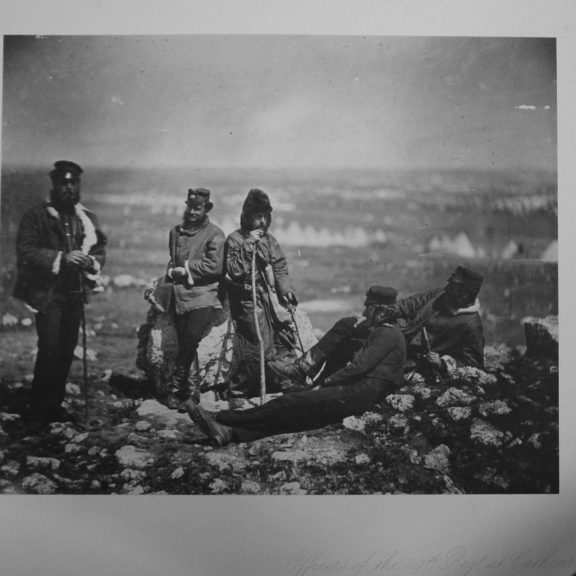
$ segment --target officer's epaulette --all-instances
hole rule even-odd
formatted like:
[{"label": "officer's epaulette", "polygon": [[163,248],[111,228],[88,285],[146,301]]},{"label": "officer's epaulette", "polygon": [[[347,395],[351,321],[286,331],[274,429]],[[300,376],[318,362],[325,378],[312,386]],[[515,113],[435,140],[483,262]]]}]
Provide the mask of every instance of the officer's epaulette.
[{"label": "officer's epaulette", "polygon": [[384,327],[394,328],[395,326],[395,325],[388,323],[384,323],[379,326]]}]

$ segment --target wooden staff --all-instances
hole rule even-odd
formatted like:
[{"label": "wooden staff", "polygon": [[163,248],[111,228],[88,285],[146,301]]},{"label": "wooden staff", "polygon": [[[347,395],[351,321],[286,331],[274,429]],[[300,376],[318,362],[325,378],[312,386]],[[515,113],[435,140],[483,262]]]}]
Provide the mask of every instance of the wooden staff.
[{"label": "wooden staff", "polygon": [[259,325],[257,309],[256,273],[256,252],[258,244],[256,241],[252,255],[252,267],[251,271],[252,289],[253,313],[253,317],[259,346],[260,368],[260,403],[262,406],[265,402],[266,394],[265,369],[265,352]]},{"label": "wooden staff", "polygon": [[82,348],[83,378],[83,382],[84,412],[84,418],[85,426],[87,427],[89,423],[89,403],[88,380],[87,351],[87,334],[85,310],[85,305],[87,300],[83,272],[80,270],[79,277],[80,281],[81,315]]}]

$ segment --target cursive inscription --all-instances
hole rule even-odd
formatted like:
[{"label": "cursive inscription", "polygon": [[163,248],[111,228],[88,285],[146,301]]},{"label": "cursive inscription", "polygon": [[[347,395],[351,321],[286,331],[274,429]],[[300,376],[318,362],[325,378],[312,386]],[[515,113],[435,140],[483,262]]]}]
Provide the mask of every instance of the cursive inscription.
[{"label": "cursive inscription", "polygon": [[373,551],[353,559],[331,555],[325,551],[302,550],[292,555],[284,565],[289,576],[431,576],[482,576],[486,574],[514,573],[524,576],[530,572],[552,574],[556,571],[563,574],[576,568],[576,558],[562,553],[554,548],[535,550],[528,549],[495,556],[474,554],[464,547],[456,546],[444,551],[421,555],[410,554],[398,549],[387,551]]}]

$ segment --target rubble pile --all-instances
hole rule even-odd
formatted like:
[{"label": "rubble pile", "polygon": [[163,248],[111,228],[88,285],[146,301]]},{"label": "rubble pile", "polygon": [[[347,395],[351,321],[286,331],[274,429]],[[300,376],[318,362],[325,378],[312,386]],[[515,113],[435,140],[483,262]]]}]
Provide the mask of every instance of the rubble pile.
[{"label": "rubble pile", "polygon": [[527,347],[525,354],[500,347],[486,349],[486,371],[473,368],[461,368],[432,386],[417,372],[397,394],[387,396],[382,415],[366,414],[359,419],[345,419],[344,426],[364,433],[372,444],[373,459],[384,461],[391,448],[403,449],[412,464],[436,471],[439,477],[449,476],[454,485],[463,493],[552,493],[558,491],[558,344],[557,318],[549,317],[545,319],[525,319]]},{"label": "rubble pile", "polygon": [[[30,384],[29,378],[0,382],[0,493],[9,494],[429,494],[558,493],[558,356],[550,342],[557,342],[554,317],[545,320],[526,320],[527,350],[511,350],[503,346],[486,349],[486,371],[468,368],[459,370],[450,378],[431,385],[418,374],[408,375],[405,386],[386,398],[382,406],[361,416],[344,419],[343,424],[304,433],[281,435],[216,450],[186,415],[167,408],[153,398],[132,399],[113,391],[104,377],[90,382],[90,411],[88,421],[84,420],[84,398],[79,385],[68,384],[66,408],[79,419],[75,422],[53,423],[44,435],[28,435],[18,410]],[[202,394],[202,405],[209,410],[219,411],[228,407],[209,389]],[[214,338],[222,338],[222,325],[215,327]]]}]

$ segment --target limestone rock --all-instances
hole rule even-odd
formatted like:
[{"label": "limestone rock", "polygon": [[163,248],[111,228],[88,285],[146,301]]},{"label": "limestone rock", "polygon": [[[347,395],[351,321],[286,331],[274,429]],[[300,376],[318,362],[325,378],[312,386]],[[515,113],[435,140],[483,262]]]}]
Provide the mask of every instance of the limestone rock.
[{"label": "limestone rock", "polygon": [[143,469],[151,465],[154,460],[153,456],[148,451],[137,448],[134,446],[128,445],[121,448],[115,452],[115,455],[121,465],[130,468]]},{"label": "limestone rock", "polygon": [[37,473],[35,473],[23,479],[22,486],[26,491],[38,494],[54,494],[58,491],[58,487],[56,483],[44,475]]},{"label": "limestone rock", "polygon": [[221,493],[228,489],[228,484],[223,480],[219,478],[216,478],[209,486],[211,492],[216,494]]},{"label": "limestone rock", "polygon": [[405,394],[391,394],[386,397],[386,402],[389,404],[395,409],[401,412],[404,412],[413,408],[414,406],[415,399],[413,395]]},{"label": "limestone rock", "polygon": [[241,484],[240,491],[243,494],[259,494],[263,492],[263,488],[261,484],[255,481],[247,479],[244,479]]},{"label": "limestone rock", "polygon": [[[165,393],[167,383],[173,372],[177,349],[177,336],[171,315],[164,312],[153,304],[148,311],[146,322],[139,327],[136,366],[143,371],[157,393],[161,394]],[[198,361],[197,366],[193,366],[189,378],[201,384],[202,390],[211,389],[224,381],[231,364],[234,340],[234,325],[223,309],[214,319],[200,343],[197,353]],[[316,343],[317,339],[310,321],[304,310],[295,309],[294,319],[305,351]]]},{"label": "limestone rock", "polygon": [[479,413],[484,417],[487,417],[492,415],[496,415],[500,416],[509,414],[511,412],[511,408],[509,406],[505,401],[501,400],[494,400],[496,401],[482,403],[478,409]]},{"label": "limestone rock", "polygon": [[432,469],[447,473],[450,467],[449,457],[451,452],[449,447],[443,444],[441,444],[424,456],[424,466],[429,469]]},{"label": "limestone rock", "polygon": [[61,461],[55,458],[47,457],[43,457],[27,456],[26,461],[27,466],[33,469],[49,469],[54,471],[59,469]]},{"label": "limestone rock", "polygon": [[366,465],[370,463],[371,461],[370,457],[367,454],[364,453],[357,455],[354,459],[355,464],[360,465]]},{"label": "limestone rock", "polygon": [[525,333],[526,349],[526,355],[537,357],[546,357],[552,359],[558,359],[559,333],[558,316],[547,316],[544,318],[528,317],[523,320]]},{"label": "limestone rock", "polygon": [[448,407],[446,410],[449,416],[452,420],[456,422],[469,419],[472,415],[472,411],[470,407],[465,407],[455,406],[453,407]]},{"label": "limestone rock", "polygon": [[344,419],[342,423],[344,427],[350,430],[361,432],[365,432],[364,431],[367,425],[377,423],[383,421],[383,416],[380,414],[372,412],[367,412],[359,417],[351,416]]},{"label": "limestone rock", "polygon": [[280,486],[280,494],[285,495],[304,495],[308,493],[302,488],[299,482],[288,482]]},{"label": "limestone rock", "polygon": [[468,406],[474,402],[475,397],[457,388],[452,387],[447,390],[436,400],[436,404],[441,407],[445,408],[451,406]]},{"label": "limestone rock", "polygon": [[470,437],[472,441],[480,445],[486,446],[499,447],[503,444],[504,433],[496,428],[496,427],[485,421],[480,419],[475,419],[472,424],[470,432]]}]

